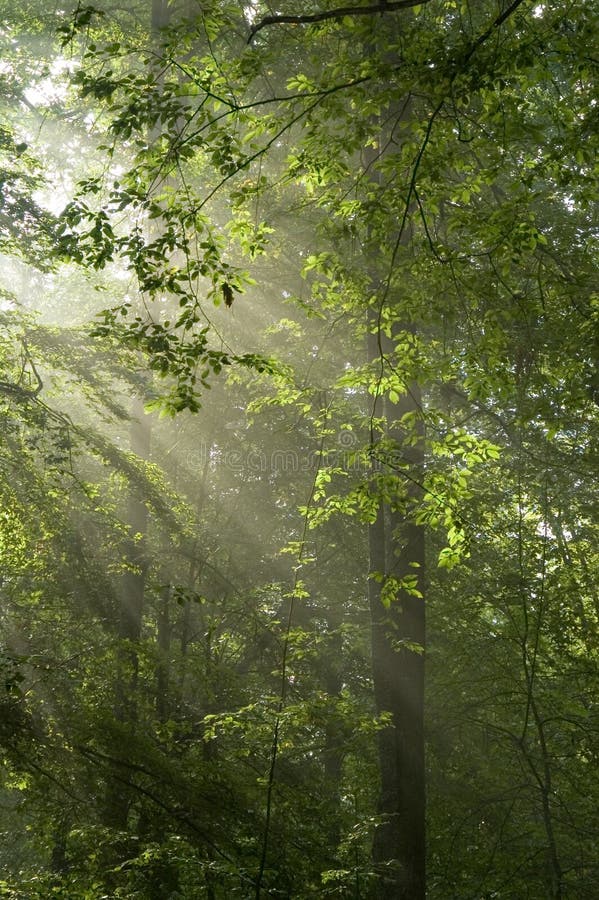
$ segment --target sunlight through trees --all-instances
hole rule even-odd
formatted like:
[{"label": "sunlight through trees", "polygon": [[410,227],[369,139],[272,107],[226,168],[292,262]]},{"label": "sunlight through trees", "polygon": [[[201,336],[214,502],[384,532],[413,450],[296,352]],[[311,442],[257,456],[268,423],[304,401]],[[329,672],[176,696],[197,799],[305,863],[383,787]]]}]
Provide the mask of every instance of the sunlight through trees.
[{"label": "sunlight through trees", "polygon": [[597,449],[599,310],[596,291],[597,116],[594,4],[511,0],[412,0],[354,5],[144,0],[54,6],[2,3],[0,74],[0,672],[0,896],[13,900],[136,898],[143,900],[336,897],[369,900],[594,900],[599,875]]}]

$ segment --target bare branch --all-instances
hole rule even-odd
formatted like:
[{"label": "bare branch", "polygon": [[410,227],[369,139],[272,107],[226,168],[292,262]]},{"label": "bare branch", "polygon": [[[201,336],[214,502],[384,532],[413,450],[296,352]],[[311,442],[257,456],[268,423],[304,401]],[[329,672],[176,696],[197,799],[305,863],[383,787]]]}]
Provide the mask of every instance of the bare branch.
[{"label": "bare branch", "polygon": [[300,15],[291,15],[279,14],[267,16],[262,19],[251,28],[248,43],[250,43],[257,32],[270,25],[283,24],[294,24],[299,25],[310,24],[327,20],[358,16],[382,14],[426,4],[431,0],[394,0],[394,2],[386,2],[382,2],[368,6],[357,6],[343,7],[312,14]]}]

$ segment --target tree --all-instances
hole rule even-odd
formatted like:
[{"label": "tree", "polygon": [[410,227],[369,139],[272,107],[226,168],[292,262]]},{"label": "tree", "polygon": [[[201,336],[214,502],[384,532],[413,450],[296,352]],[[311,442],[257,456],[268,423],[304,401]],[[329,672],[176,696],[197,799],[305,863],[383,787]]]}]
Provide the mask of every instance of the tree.
[{"label": "tree", "polygon": [[[143,676],[135,690],[140,722],[115,736],[132,741],[126,780],[136,798],[121,861],[141,837],[148,853],[135,856],[141,879],[119,874],[114,890],[179,888],[260,896],[268,891],[424,897],[422,706],[424,541],[427,545],[426,604],[430,614],[429,702],[443,729],[430,718],[429,893],[585,896],[594,863],[580,824],[590,809],[578,792],[597,745],[591,694],[596,662],[576,645],[595,626],[588,508],[563,502],[593,474],[590,455],[596,423],[595,308],[592,293],[592,123],[590,5],[464,4],[449,2],[277,12],[218,5],[194,18],[177,10],[157,47],[142,26],[131,37],[114,18],[80,6],[62,32],[65,49],[82,57],[74,79],[85,114],[104,117],[103,171],[93,163],[55,224],[47,214],[35,233],[115,295],[95,335],[138,353],[158,379],[149,407],[168,412],[197,411],[209,385],[230,415],[230,433],[211,421],[201,470],[219,482],[195,498],[203,518],[213,500],[217,526],[203,530],[220,563],[217,574],[193,545],[187,582],[169,576],[163,549],[149,566],[182,602],[180,619],[165,621],[171,609],[163,591],[135,624]],[[235,477],[216,476],[215,463],[240,436],[248,400],[257,418],[248,434],[259,449],[263,428],[292,427],[295,458],[311,454],[317,465],[283,484],[276,471],[254,472],[248,456]],[[165,749],[138,734],[151,721],[146,684],[166,684],[160,654],[168,647],[170,672],[182,671],[172,699],[175,725],[162,721]],[[369,730],[363,692],[365,608],[357,563],[366,559],[366,526],[370,529],[371,702],[377,714]],[[277,496],[268,535],[257,541],[223,516],[232,496],[256,529],[263,527],[249,496],[264,504]],[[158,838],[157,809],[193,848],[172,877],[171,851]],[[348,600],[325,563],[327,543],[349,547]],[[379,746],[380,804],[356,774],[376,738]],[[295,297],[297,311],[284,317],[275,336],[250,337],[270,314]],[[107,774],[116,759],[97,736],[83,753]],[[147,305],[141,310],[108,277],[127,271]],[[327,647],[341,645],[354,663],[336,671],[326,662]],[[238,627],[231,624],[223,604],[253,598]],[[276,544],[288,544],[296,571],[291,580],[274,555]],[[318,805],[323,773],[334,779],[329,804]],[[186,694],[190,668],[202,673],[195,701]],[[374,835],[371,867],[363,859],[368,820]],[[452,840],[465,847],[460,872],[450,860]],[[143,634],[159,630],[159,644],[144,657]],[[165,637],[179,626],[178,664]],[[350,814],[346,797],[357,797],[368,812]],[[183,740],[184,778],[172,773]],[[244,589],[236,591],[235,559],[242,561]],[[209,785],[217,773],[222,816]],[[315,846],[324,847],[311,866],[302,859]],[[522,771],[517,791],[509,779],[515,765]],[[339,752],[339,735],[350,741],[352,753]],[[194,622],[207,639],[194,647]],[[168,773],[169,789],[158,788],[158,773]],[[215,384],[228,371],[234,389]],[[575,596],[566,603],[559,599],[566,584]],[[181,811],[190,790],[192,814]],[[498,684],[506,701],[486,690]],[[515,847],[520,868],[509,872]],[[568,695],[570,678],[582,687]],[[22,245],[23,227],[10,240]]]}]

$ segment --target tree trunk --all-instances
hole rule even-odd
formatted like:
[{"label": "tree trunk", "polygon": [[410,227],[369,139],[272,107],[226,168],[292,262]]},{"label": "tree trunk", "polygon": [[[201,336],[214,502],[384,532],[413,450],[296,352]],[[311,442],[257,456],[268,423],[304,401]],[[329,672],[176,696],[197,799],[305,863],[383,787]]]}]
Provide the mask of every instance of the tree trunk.
[{"label": "tree trunk", "polygon": [[[323,759],[324,769],[325,790],[329,806],[328,813],[330,820],[328,831],[329,846],[332,854],[336,852],[340,839],[340,818],[339,820],[344,752],[343,738],[339,727],[334,718],[328,717],[325,727],[325,738]],[[338,611],[329,609],[327,616],[327,630],[330,637],[324,662],[323,685],[328,697],[339,698],[343,687],[342,667],[341,663],[343,650],[341,633],[339,629]]]},{"label": "tree trunk", "polygon": [[163,585],[160,592],[157,622],[157,648],[158,658],[156,674],[156,714],[159,722],[164,723],[168,720],[171,712],[171,705],[169,697],[170,689],[170,668],[171,634],[170,612],[171,596],[171,587],[168,583]]},{"label": "tree trunk", "polygon": [[[396,503],[381,502],[375,522],[369,527],[369,601],[371,625],[372,678],[377,713],[388,715],[388,723],[378,734],[380,782],[379,821],[373,838],[372,857],[379,879],[375,895],[382,900],[424,900],[426,888],[425,869],[424,658],[425,640],[424,573],[424,527],[414,524],[414,507],[420,495],[424,466],[424,439],[420,389],[408,371],[403,396],[395,403],[382,396],[376,398],[373,419],[381,417],[384,448],[378,456],[375,433],[371,435],[373,459],[382,472],[397,476]],[[392,370],[395,351],[394,340],[383,332],[376,311],[369,311],[368,359],[387,374]],[[379,147],[385,147],[383,116],[379,117],[379,142],[364,149],[365,168],[372,183],[380,187]],[[369,231],[365,248],[374,283],[383,291],[379,303],[392,303],[391,292],[379,282],[379,247]],[[409,96],[396,104],[394,130],[394,142],[401,143],[402,133],[410,121],[412,104]],[[403,579],[415,575],[414,594],[400,587],[389,602],[388,592],[381,592],[387,578]],[[408,244],[411,228],[407,214],[397,238],[397,247]],[[411,321],[395,324],[397,334],[415,329]],[[376,37],[366,49],[367,58],[376,53]],[[400,30],[403,17],[397,16],[396,27]],[[408,415],[406,426],[401,418]]]},{"label": "tree trunk", "polygon": [[[387,403],[385,411],[389,430],[386,437],[395,439],[397,457],[406,465],[406,500],[398,511],[382,504],[369,532],[370,566],[369,598],[371,622],[372,672],[377,713],[389,715],[389,724],[379,732],[380,793],[379,812],[381,820],[375,831],[372,854],[381,879],[375,896],[391,900],[422,900],[425,896],[425,783],[423,722],[424,718],[424,656],[425,634],[424,581],[424,530],[413,522],[410,508],[419,495],[423,468],[423,433],[418,430],[416,442],[408,441],[397,424],[406,413],[420,414],[420,394],[416,385],[410,385],[404,397],[396,404]],[[372,573],[377,573],[378,578],[416,576],[415,588],[421,597],[400,589],[388,605],[382,601],[381,581],[372,577]],[[373,338],[370,350],[371,359],[379,356],[378,340]]]},{"label": "tree trunk", "polygon": [[[120,616],[118,626],[118,667],[115,688],[115,720],[122,725],[135,723],[137,715],[138,645],[141,635],[146,572],[145,536],[147,529],[147,508],[133,485],[128,502],[127,515],[130,532],[127,548],[127,563],[130,567],[122,577],[120,597]],[[106,821],[110,826],[122,831],[126,830],[130,798],[127,788],[127,769],[117,763],[114,772],[107,785],[106,806]],[[130,449],[138,458],[147,459],[150,451],[150,431],[144,415],[142,398],[136,398],[133,405],[130,433]],[[122,756],[121,747],[116,747],[113,754],[118,761]]]}]

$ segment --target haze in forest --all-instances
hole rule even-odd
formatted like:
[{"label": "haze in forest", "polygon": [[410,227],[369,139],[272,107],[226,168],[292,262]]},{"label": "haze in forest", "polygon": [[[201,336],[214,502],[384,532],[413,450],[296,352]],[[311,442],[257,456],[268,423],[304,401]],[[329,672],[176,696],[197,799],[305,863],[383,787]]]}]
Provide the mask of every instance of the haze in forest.
[{"label": "haze in forest", "polygon": [[0,3],[0,827],[0,896],[13,900],[348,898],[355,900],[592,900],[597,896],[599,783],[597,529],[598,306],[596,288],[596,25],[591,4],[409,0],[340,6],[150,0],[146,2],[48,5]]}]

